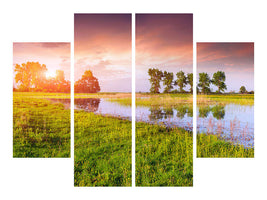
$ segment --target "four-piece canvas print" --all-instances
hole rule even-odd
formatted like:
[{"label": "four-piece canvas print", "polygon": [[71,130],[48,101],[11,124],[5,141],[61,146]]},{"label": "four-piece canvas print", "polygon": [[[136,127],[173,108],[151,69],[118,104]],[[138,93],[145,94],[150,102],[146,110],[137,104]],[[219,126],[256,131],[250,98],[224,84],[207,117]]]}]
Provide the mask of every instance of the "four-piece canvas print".
[{"label": "four-piece canvas print", "polygon": [[[87,186],[161,186],[193,186],[193,118],[196,114],[196,158],[254,158],[254,42],[201,42],[196,45],[197,74],[193,74],[193,14],[81,14],[74,14],[74,79],[72,85],[70,78],[70,42],[13,42],[13,158],[70,158],[71,86],[74,90],[74,186],[80,187]],[[193,114],[193,94],[196,94],[196,113]],[[132,141],[133,124],[135,124],[135,142]],[[135,57],[132,59],[132,47],[135,43]],[[132,104],[132,92],[135,92],[135,105]],[[135,155],[135,164],[133,173],[132,155]],[[135,26],[135,38],[132,37],[132,26]],[[132,105],[135,109],[135,119],[132,118]],[[132,91],[132,77],[136,85]],[[135,77],[132,76],[132,67],[135,68]],[[131,65],[134,58],[135,66]],[[134,17],[135,24],[131,24]]]}]

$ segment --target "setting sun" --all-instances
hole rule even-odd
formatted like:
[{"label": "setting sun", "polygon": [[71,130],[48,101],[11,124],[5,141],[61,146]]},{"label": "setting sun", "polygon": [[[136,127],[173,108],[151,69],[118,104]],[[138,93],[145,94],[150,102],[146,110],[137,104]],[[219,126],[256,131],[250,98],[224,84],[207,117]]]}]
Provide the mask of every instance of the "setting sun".
[{"label": "setting sun", "polygon": [[54,78],[56,76],[56,72],[54,71],[47,71],[46,73],[46,77],[49,78]]}]

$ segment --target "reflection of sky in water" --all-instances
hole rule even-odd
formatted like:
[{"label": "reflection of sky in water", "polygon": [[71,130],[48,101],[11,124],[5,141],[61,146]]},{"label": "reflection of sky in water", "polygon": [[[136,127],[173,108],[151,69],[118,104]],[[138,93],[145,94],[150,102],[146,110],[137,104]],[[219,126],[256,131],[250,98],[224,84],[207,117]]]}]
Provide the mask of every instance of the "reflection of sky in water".
[{"label": "reflection of sky in water", "polygon": [[218,134],[225,138],[226,140],[230,140],[234,142],[234,143],[238,143],[242,144],[246,146],[254,146],[254,106],[232,104],[228,104],[224,106],[225,114],[223,118],[218,120],[219,119],[214,118],[211,111],[206,118],[199,117],[199,108],[197,108],[197,132],[199,133],[208,132],[214,134]]},{"label": "reflection of sky in water", "polygon": [[[111,102],[104,99],[100,99],[99,104],[95,105],[94,104],[95,108],[92,112],[92,108],[91,110],[86,109],[82,109],[84,110],[98,114],[106,115],[110,115],[118,117],[125,118],[131,120],[131,106],[127,106],[121,105],[115,102]],[[78,105],[78,103],[76,103],[74,107],[76,109],[81,109]]]}]

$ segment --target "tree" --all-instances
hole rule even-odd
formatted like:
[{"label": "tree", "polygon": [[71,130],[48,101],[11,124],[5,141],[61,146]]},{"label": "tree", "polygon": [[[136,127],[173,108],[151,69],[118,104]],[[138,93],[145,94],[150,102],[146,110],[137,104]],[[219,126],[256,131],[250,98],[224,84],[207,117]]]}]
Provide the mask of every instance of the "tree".
[{"label": "tree", "polygon": [[225,79],[226,79],[225,73],[221,71],[217,71],[217,72],[213,74],[212,84],[216,85],[218,88],[219,89],[215,92],[220,93],[222,92],[220,91],[224,92],[225,89],[226,91],[227,87],[225,83]]},{"label": "tree", "polygon": [[165,86],[167,87],[165,87],[163,92],[166,93],[170,93],[173,88],[172,83],[173,85],[173,77],[174,79],[172,71],[171,73],[166,71],[164,71],[163,76],[163,85]]},{"label": "tree", "polygon": [[190,86],[190,93],[193,93],[193,73],[188,73],[187,76],[187,82]]},{"label": "tree", "polygon": [[181,71],[176,74],[177,78],[176,83],[175,81],[176,86],[177,84],[180,90],[180,92],[184,92],[184,89],[183,89],[187,83],[187,79],[184,72],[182,71]]},{"label": "tree", "polygon": [[201,93],[205,94],[210,93],[210,85],[211,81],[209,75],[206,73],[199,73],[199,82],[198,86],[200,87],[201,91]]},{"label": "tree", "polygon": [[152,68],[153,69],[149,68],[148,73],[150,77],[149,82],[150,80],[151,85],[150,92],[153,93],[161,93],[159,92],[160,86],[160,82],[163,76],[163,75],[162,71],[158,70],[160,69]]},{"label": "tree", "polygon": [[44,85],[46,79],[45,74],[45,73],[47,70],[46,65],[42,64],[42,65],[38,62],[29,62],[25,63],[20,64],[22,65],[17,64],[16,63],[15,68],[14,70],[16,75],[15,76],[15,80],[17,84],[18,82],[18,89],[21,91],[41,91]]},{"label": "tree", "polygon": [[244,94],[245,93],[248,91],[246,90],[245,86],[241,86],[240,89],[240,93]]},{"label": "tree", "polygon": [[74,86],[75,92],[80,93],[96,93],[100,91],[100,88],[99,83],[97,78],[93,76],[93,74],[90,70],[86,70],[88,71],[85,71],[82,77],[82,78],[77,81],[76,81]]}]

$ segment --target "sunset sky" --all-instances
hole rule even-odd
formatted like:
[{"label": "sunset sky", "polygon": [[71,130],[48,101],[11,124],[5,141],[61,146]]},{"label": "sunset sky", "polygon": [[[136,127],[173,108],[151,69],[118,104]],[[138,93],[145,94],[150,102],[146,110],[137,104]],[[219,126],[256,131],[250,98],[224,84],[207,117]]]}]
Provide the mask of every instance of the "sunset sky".
[{"label": "sunset sky", "polygon": [[28,62],[38,62],[41,64],[45,64],[48,70],[48,73],[55,73],[56,70],[62,70],[64,71],[66,80],[70,80],[70,43],[59,43],[53,42],[49,43],[43,42],[30,43],[26,42],[21,42],[23,43],[13,43],[13,66],[17,65],[15,64],[20,64]]},{"label": "sunset sky", "polygon": [[81,78],[85,70],[91,70],[96,78],[98,78],[102,92],[131,92],[131,47],[131,14],[75,14],[74,19],[74,27],[75,75],[75,81]]},{"label": "sunset sky", "polygon": [[[219,71],[224,71],[226,76],[226,82],[227,88],[226,93],[233,90],[238,92],[241,86],[245,86],[248,91],[254,90],[254,43],[197,43],[197,72],[207,72],[212,79],[212,73]],[[213,91],[217,91],[217,87],[212,86]]]},{"label": "sunset sky", "polygon": [[[181,70],[188,74],[193,72],[193,14],[136,14],[136,92],[149,92],[150,86],[148,71],[149,68],[157,68],[163,71],[174,72],[174,78],[176,81],[176,76],[175,74]],[[177,85],[176,87],[173,89],[177,89]]]}]

